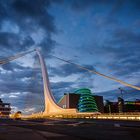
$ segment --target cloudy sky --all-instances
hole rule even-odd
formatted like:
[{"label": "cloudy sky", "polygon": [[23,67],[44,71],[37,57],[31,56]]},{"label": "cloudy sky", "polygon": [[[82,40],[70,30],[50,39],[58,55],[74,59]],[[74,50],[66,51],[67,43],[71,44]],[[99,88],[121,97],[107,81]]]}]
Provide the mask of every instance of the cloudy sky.
[{"label": "cloudy sky", "polygon": [[[140,86],[140,16],[140,0],[29,0],[0,0],[0,58],[2,59],[8,56],[34,48],[39,47],[41,48],[42,55],[44,56],[48,70],[50,81],[52,91],[57,101],[63,96],[64,92],[72,92],[79,88],[86,87],[91,89],[94,94],[99,95],[103,95],[104,99],[115,100],[120,96],[120,92],[117,88],[121,87],[125,90],[124,97],[127,100],[131,100],[140,99],[140,92],[123,86],[117,83],[93,74],[87,72],[77,68],[72,65],[63,62],[52,57],[51,55],[54,55],[87,67],[87,68],[96,70],[109,76],[113,76],[124,81],[134,85]],[[11,103],[14,110],[21,110],[25,112],[34,112],[39,110],[43,110],[43,91],[41,73],[38,60],[35,54],[33,53],[8,64],[0,66],[0,98],[7,102]]]}]

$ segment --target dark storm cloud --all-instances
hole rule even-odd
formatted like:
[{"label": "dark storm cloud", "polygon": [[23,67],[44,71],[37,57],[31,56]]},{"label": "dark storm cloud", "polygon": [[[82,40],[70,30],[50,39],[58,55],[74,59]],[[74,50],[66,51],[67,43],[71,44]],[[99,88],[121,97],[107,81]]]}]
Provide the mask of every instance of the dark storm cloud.
[{"label": "dark storm cloud", "polygon": [[132,0],[134,1],[130,0],[129,0],[134,6],[137,10],[140,10],[140,1],[138,0]]},{"label": "dark storm cloud", "polygon": [[34,45],[35,43],[33,39],[31,38],[33,37],[27,36],[24,38],[23,39],[21,45],[23,48],[28,49],[29,47]]},{"label": "dark storm cloud", "polygon": [[117,63],[113,62],[115,63],[110,63],[108,66],[113,70],[115,75],[122,76],[128,76],[126,77],[130,76],[130,78],[132,74],[138,72],[139,72],[140,68],[140,61],[139,63],[140,56],[136,56],[126,55],[128,56],[124,58],[120,58]]},{"label": "dark storm cloud", "polygon": [[18,42],[19,38],[18,35],[14,33],[0,32],[0,44],[1,48],[4,47],[5,47],[9,48],[10,46],[13,47],[17,47],[19,44],[19,40]]},{"label": "dark storm cloud", "polygon": [[[1,21],[5,18],[7,18],[9,14],[8,15],[7,6],[7,1],[3,0],[1,0],[0,3],[0,21]],[[4,2],[5,2],[5,3],[4,4]],[[0,22],[0,24],[1,24],[1,23]]]},{"label": "dark storm cloud", "polygon": [[115,48],[112,47],[108,48],[105,49],[109,52],[107,53],[113,53],[115,57],[116,60],[118,60],[117,63],[112,63],[110,66],[112,65],[112,68],[115,70],[121,69],[115,73],[121,76],[124,75],[128,75],[132,73],[137,72],[140,70],[140,64],[138,60],[140,59],[140,54],[139,56],[140,48],[140,47],[138,47],[140,43],[140,34],[139,32],[135,32],[130,30],[121,29],[114,32],[114,36],[112,40],[111,42],[110,40],[110,44],[112,44],[112,46],[120,46]]},{"label": "dark storm cloud", "polygon": [[34,69],[30,67],[25,67],[17,63],[13,62],[12,63],[8,63],[0,66],[4,69],[4,70],[13,72],[18,71],[23,71],[23,72],[27,70],[28,71],[34,71]]},{"label": "dark storm cloud", "polygon": [[118,28],[112,32],[112,37],[104,42],[105,45],[103,47],[95,48],[94,47],[93,51],[100,54],[105,54],[106,56],[110,56],[114,57],[107,63],[109,69],[114,72],[115,75],[120,76],[127,76],[132,74],[136,72],[139,72],[140,68],[140,61],[139,63],[140,55],[139,56],[140,49],[139,45],[140,43],[140,32],[138,31],[133,31],[130,29],[122,29]]},{"label": "dark storm cloud", "polygon": [[43,54],[46,56],[46,55],[49,56],[49,53],[53,51],[51,50],[53,50],[55,45],[56,45],[56,41],[52,40],[51,37],[47,37],[45,40],[44,38],[40,44],[38,44],[42,49]]},{"label": "dark storm cloud", "polygon": [[20,69],[20,71],[23,67],[22,66],[15,63],[14,64],[8,63],[10,64],[6,64],[1,66],[4,70],[9,71],[14,71],[14,69]]},{"label": "dark storm cloud", "polygon": [[47,9],[50,5],[50,1],[48,0],[34,0],[36,1],[32,0],[28,1],[29,0],[15,0],[17,1],[13,2],[13,6],[12,4],[14,10],[15,10],[17,16],[22,18],[25,19],[31,18],[32,21],[33,19],[36,23],[37,24],[49,32],[55,32],[56,30],[53,20],[53,18],[47,11]]},{"label": "dark storm cloud", "polygon": [[50,3],[49,1],[43,0],[38,0],[32,1],[32,0],[30,1],[26,0],[22,0],[18,1],[20,0],[15,0],[13,3],[13,5],[14,9],[24,16],[30,16],[34,17],[39,16],[45,12],[44,5],[48,6]]},{"label": "dark storm cloud", "polygon": [[123,7],[122,7],[124,3],[124,0],[116,0],[113,5],[112,8],[111,13],[110,11],[110,16],[112,16],[119,11],[122,10]]},{"label": "dark storm cloud", "polygon": [[[129,12],[130,10],[135,11],[140,11],[140,1],[138,0],[113,0],[115,1],[111,1],[107,4],[112,3],[112,10],[110,12],[109,16],[114,16],[116,14],[120,14],[122,12],[124,15],[124,11],[122,10],[125,10]],[[132,15],[135,16],[135,12],[131,12]],[[128,12],[125,13],[128,17],[127,13]]]},{"label": "dark storm cloud", "polygon": [[74,90],[73,85],[76,83],[74,82],[54,82],[56,83],[52,82],[50,83],[51,85],[52,93],[55,98],[56,102],[57,101],[65,94],[63,93],[70,93],[74,91],[73,88]]},{"label": "dark storm cloud", "polygon": [[117,13],[122,10],[123,10],[124,5],[127,3],[128,3],[134,7],[135,9],[139,10],[140,5],[140,1],[138,0],[112,0],[114,1],[110,0],[86,0],[88,1],[82,0],[72,0],[68,3],[70,3],[72,9],[76,10],[77,11],[82,11],[90,7],[94,7],[93,8],[97,6],[97,5],[100,6],[106,6],[111,5],[111,10],[109,16],[113,16],[113,14]]},{"label": "dark storm cloud", "polygon": [[85,10],[87,8],[91,6],[95,6],[97,4],[110,4],[108,3],[112,1],[108,0],[99,0],[101,1],[97,0],[86,0],[88,1],[82,0],[71,0],[70,3],[71,1],[71,6],[74,10],[79,11]]},{"label": "dark storm cloud", "polygon": [[[113,40],[108,43],[111,43],[112,41],[112,44],[117,44],[115,43],[120,44],[120,42],[122,46],[122,44],[126,45],[124,44],[129,45],[135,45],[140,43],[140,33],[137,33],[129,29],[116,29],[118,30],[114,31],[113,38]],[[123,46],[126,47],[128,46]],[[134,44],[131,44],[132,43]]]},{"label": "dark storm cloud", "polygon": [[0,46],[1,50],[6,51],[6,50],[8,51],[9,49],[14,52],[17,51],[23,51],[27,50],[30,46],[34,45],[34,43],[33,39],[29,36],[23,37],[25,38],[20,38],[20,36],[18,34],[5,32],[0,32]]},{"label": "dark storm cloud", "polygon": [[[52,40],[51,35],[52,33],[56,33],[57,31],[56,27],[54,23],[54,18],[48,13],[48,9],[52,2],[54,1],[46,0],[29,0],[31,1],[25,0],[12,0],[6,1],[2,0],[0,3],[0,12],[1,28],[2,30],[2,25],[5,22],[13,23],[19,28],[19,32],[18,33],[14,33],[7,31],[8,32],[3,32],[1,31],[0,35],[1,37],[0,42],[0,46],[3,50],[8,52],[8,49],[15,51],[19,51],[26,50],[33,46],[38,46],[42,47],[43,52],[47,50],[48,55],[53,49],[55,45],[54,41]],[[38,43],[36,42],[36,38],[32,38],[31,35],[33,32],[35,35],[36,30],[40,30],[38,29],[42,29],[44,33],[44,38]],[[12,23],[11,25],[8,26],[12,26]]]},{"label": "dark storm cloud", "polygon": [[[84,70],[70,64],[65,64],[61,66],[56,68],[54,67],[52,67],[50,71],[52,75],[56,75],[64,77],[69,76],[73,74],[84,74],[82,73],[86,74],[84,73],[90,74],[88,72]],[[95,68],[91,65],[85,65],[83,66],[91,70],[95,70]]]},{"label": "dark storm cloud", "polygon": [[[125,58],[117,57],[108,63],[106,66],[107,67],[113,72],[111,73],[117,76],[123,77],[127,76],[125,77],[131,77],[132,75],[133,74],[137,72],[139,72],[140,68],[140,62],[138,61],[140,58],[139,56],[137,56],[131,57],[131,56],[124,53],[125,56],[126,54],[126,57]],[[119,54],[118,52],[118,56],[123,55],[123,53]],[[111,53],[113,52],[108,52]],[[121,49],[120,50],[121,52]]]},{"label": "dark storm cloud", "polygon": [[12,63],[4,65],[1,67],[5,70],[1,71],[0,72],[0,78],[1,76],[0,85],[0,91],[1,93],[5,93],[10,94],[12,92],[29,92],[36,93],[43,92],[42,80],[41,73],[39,70],[31,68],[32,67],[24,67],[16,63],[10,64]]},{"label": "dark storm cloud", "polygon": [[19,92],[26,91],[29,86],[28,86],[30,82],[28,81],[22,81],[22,78],[29,78],[31,77],[31,73],[30,71],[26,72],[22,71],[20,72],[14,72],[14,75],[13,73],[9,73],[1,74],[1,83],[0,81],[1,86],[0,91],[4,93],[17,92]]}]

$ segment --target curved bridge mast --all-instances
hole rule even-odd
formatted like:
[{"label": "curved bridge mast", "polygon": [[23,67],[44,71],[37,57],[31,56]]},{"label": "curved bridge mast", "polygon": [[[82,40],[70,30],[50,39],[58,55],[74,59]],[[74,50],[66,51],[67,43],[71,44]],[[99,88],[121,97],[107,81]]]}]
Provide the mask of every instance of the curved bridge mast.
[{"label": "curved bridge mast", "polygon": [[41,67],[42,74],[43,80],[44,90],[45,106],[44,115],[51,114],[59,114],[63,113],[62,114],[66,113],[71,114],[71,113],[74,114],[78,111],[75,109],[64,109],[57,105],[51,92],[50,87],[48,75],[47,70],[44,59],[43,58],[39,50],[37,48],[36,51],[38,55]]}]

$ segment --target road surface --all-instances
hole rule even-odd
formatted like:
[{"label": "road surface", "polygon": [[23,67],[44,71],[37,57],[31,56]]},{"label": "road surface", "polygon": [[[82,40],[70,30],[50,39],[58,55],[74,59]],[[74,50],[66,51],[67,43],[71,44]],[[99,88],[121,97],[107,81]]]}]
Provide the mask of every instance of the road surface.
[{"label": "road surface", "polygon": [[87,139],[98,140],[140,140],[140,122],[132,121],[124,121],[104,120],[70,120],[48,120],[30,121],[10,120],[5,120],[1,119],[0,122],[0,140],[52,140],[89,140]]}]

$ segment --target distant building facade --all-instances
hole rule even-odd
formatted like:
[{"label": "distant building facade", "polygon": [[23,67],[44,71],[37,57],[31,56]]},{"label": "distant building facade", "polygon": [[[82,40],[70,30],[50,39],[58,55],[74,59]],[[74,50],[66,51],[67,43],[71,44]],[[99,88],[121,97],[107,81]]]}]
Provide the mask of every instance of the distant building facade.
[{"label": "distant building facade", "polygon": [[0,117],[9,117],[9,115],[11,110],[10,103],[4,103],[0,98]]},{"label": "distant building facade", "polygon": [[97,105],[99,112],[104,113],[104,109],[103,96],[93,95]]},{"label": "distant building facade", "polygon": [[124,100],[120,97],[118,97],[118,112],[121,113],[125,111],[124,108]]},{"label": "distant building facade", "polygon": [[[58,105],[63,108],[68,108],[66,109],[70,108],[74,108],[78,109],[78,105],[80,97],[80,94],[70,93],[65,93],[63,97],[59,100]],[[98,111],[102,113],[104,112],[104,111],[103,96],[101,96],[93,95],[93,99],[94,98],[97,105]]]},{"label": "distant building facade", "polygon": [[140,112],[140,100],[132,101],[125,101],[121,98],[119,96],[118,101],[119,102],[113,102],[107,101],[104,107],[105,114],[106,113],[116,113],[131,112]]},{"label": "distant building facade", "polygon": [[125,101],[124,104],[124,108],[125,112],[140,112],[140,100],[135,100],[137,101]]},{"label": "distant building facade", "polygon": [[118,113],[119,112],[118,109],[118,102],[112,102],[107,100],[104,107],[104,113]]}]

